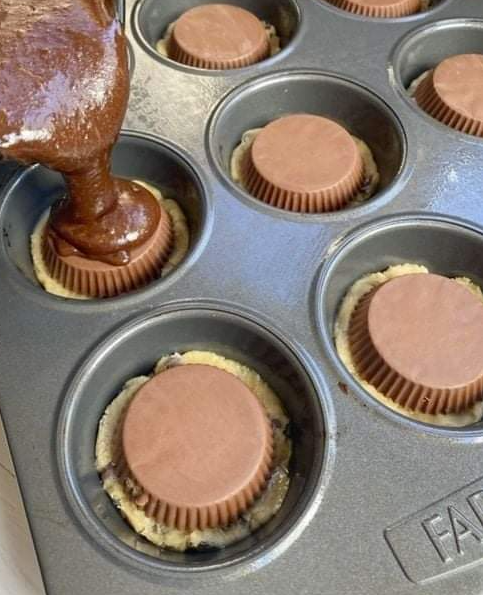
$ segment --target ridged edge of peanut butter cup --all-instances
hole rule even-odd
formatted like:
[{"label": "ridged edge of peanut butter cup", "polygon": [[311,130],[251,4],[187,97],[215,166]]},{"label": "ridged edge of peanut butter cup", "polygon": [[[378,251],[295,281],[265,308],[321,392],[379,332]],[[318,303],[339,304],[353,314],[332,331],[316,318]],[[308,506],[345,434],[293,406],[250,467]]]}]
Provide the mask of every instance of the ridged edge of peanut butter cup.
[{"label": "ridged edge of peanut butter cup", "polygon": [[[241,174],[244,187],[254,197],[271,206],[292,212],[309,213],[323,213],[342,209],[353,200],[362,187],[364,180],[364,165],[362,157],[355,141],[343,126],[329,119],[308,114],[296,114],[274,120],[262,129],[245,155],[241,164]],[[274,126],[287,126],[288,144],[294,137],[293,124],[297,125],[301,118],[314,125],[323,124],[319,131],[315,130],[315,134],[310,137],[316,146],[306,147],[304,166],[312,164],[312,169],[319,177],[318,188],[307,188],[302,181],[298,189],[294,185],[290,189],[278,181],[280,170],[288,170],[294,154],[286,150],[287,161],[279,160],[270,171],[270,166],[263,171],[257,160],[257,151],[265,136],[270,135],[270,128]],[[339,177],[327,184],[323,172],[325,168],[321,167],[320,151],[316,151],[317,146],[323,147],[326,158],[331,159],[339,148],[330,145],[335,131],[338,136],[337,144],[342,145],[342,151],[353,150],[352,162],[343,164],[339,159],[338,167],[344,165]],[[280,149],[279,139],[273,138],[271,150],[275,155]],[[325,135],[323,126],[327,126],[329,130]],[[335,168],[329,166],[331,176]]]},{"label": "ridged edge of peanut butter cup", "polygon": [[466,411],[483,398],[483,372],[481,377],[467,385],[459,387],[443,388],[428,387],[414,382],[403,376],[396,370],[389,366],[374,344],[369,328],[369,309],[374,298],[378,291],[389,282],[386,282],[373,289],[362,297],[357,304],[350,319],[348,332],[349,344],[352,358],[359,375],[381,393],[405,409],[428,414],[452,414]]},{"label": "ridged edge of peanut butter cup", "polygon": [[130,472],[124,456],[120,453],[116,465],[117,475],[127,489],[130,498],[148,517],[153,519],[159,524],[182,531],[194,531],[227,526],[235,521],[254,504],[255,500],[260,496],[266,486],[270,473],[272,454],[273,450],[270,450],[254,481],[242,491],[232,498],[224,502],[209,507],[197,508],[181,507],[164,502],[154,497],[144,490],[141,485],[137,482]]},{"label": "ridged edge of peanut butter cup", "polygon": [[115,266],[95,260],[88,259],[79,254],[63,256],[57,252],[54,241],[48,232],[47,225],[44,229],[42,243],[42,255],[47,269],[51,277],[56,280],[65,288],[80,295],[96,298],[113,297],[142,287],[159,277],[172,249],[174,238],[171,219],[165,209],[161,208],[160,220],[154,234],[142,245],[132,250],[130,262],[126,265]]},{"label": "ridged edge of peanut butter cup", "polygon": [[[262,460],[252,478],[243,488],[221,500],[208,505],[198,506],[182,506],[175,502],[170,502],[151,493],[137,481],[129,465],[127,456],[122,447],[117,452],[116,473],[126,489],[129,497],[148,517],[153,519],[158,523],[173,529],[190,532],[194,531],[227,526],[237,520],[244,512],[248,510],[266,486],[271,470],[273,455],[273,432],[265,411],[262,418],[267,437],[267,441]],[[192,369],[204,365],[194,364],[168,369],[153,377],[147,384],[159,376],[176,369],[177,373],[188,368]],[[118,436],[122,435],[127,415],[127,410],[122,417],[117,432]],[[228,374],[230,373],[214,368],[218,372]],[[242,382],[236,377],[232,375],[237,381]],[[143,385],[140,391],[147,386]],[[242,443],[239,448],[244,448]],[[185,423],[189,423],[185,417]]]},{"label": "ridged edge of peanut butter cup", "polygon": [[[270,44],[264,26],[257,17],[248,11],[232,5],[212,4],[198,6],[185,12],[175,24],[168,42],[168,57],[177,62],[192,67],[211,70],[224,70],[242,68],[255,64],[268,57],[270,53]],[[184,26],[184,20],[191,19],[191,26],[195,23],[195,18],[199,16],[209,19],[209,11],[215,11],[212,16],[217,17],[216,11],[221,9],[233,13],[233,21],[227,20],[228,35],[230,31],[229,26],[233,26],[234,21],[244,18],[244,26],[251,28],[252,38],[247,37],[246,41],[252,43],[251,49],[235,56],[229,57],[216,54],[216,48],[210,55],[194,42],[195,36],[189,38],[184,32],[185,39],[180,39],[179,29]],[[258,39],[253,38],[258,34]]]},{"label": "ridged edge of peanut butter cup", "polygon": [[[434,118],[449,127],[464,133],[479,137],[483,137],[483,118],[474,118],[463,110],[459,111],[445,101],[445,98],[438,91],[435,84],[435,78],[438,66],[423,79],[417,87],[414,94],[414,98],[421,109]],[[452,56],[450,60],[458,59],[463,61],[466,57],[471,59],[473,55]],[[474,90],[471,84],[468,83],[467,94],[471,94]],[[482,62],[483,65],[483,56],[481,56]],[[482,69],[482,78],[483,76],[483,67]]]},{"label": "ridged edge of peanut butter cup", "polygon": [[327,0],[333,5],[348,12],[362,16],[381,18],[399,18],[417,13],[421,10],[421,0],[393,0],[385,5],[373,5],[355,0]]}]

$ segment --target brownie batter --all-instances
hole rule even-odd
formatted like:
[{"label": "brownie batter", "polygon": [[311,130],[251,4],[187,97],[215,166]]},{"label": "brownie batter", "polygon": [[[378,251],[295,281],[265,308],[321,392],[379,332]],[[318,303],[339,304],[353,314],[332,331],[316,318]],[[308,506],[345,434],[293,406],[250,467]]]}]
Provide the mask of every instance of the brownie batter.
[{"label": "brownie batter", "polygon": [[407,91],[410,97],[413,98],[416,91],[419,85],[431,72],[431,70],[428,70],[424,71],[414,79],[412,80],[407,88]]},{"label": "brownie batter", "polygon": [[146,189],[127,180],[113,177],[110,173],[110,154],[123,120],[127,105],[129,87],[126,43],[119,24],[112,16],[112,3],[101,0],[38,0],[3,0],[0,17],[0,155],[28,164],[37,162],[63,173],[68,193],[52,207],[47,231],[60,255],[80,254],[84,258],[119,266],[130,263],[131,252],[149,240],[157,228],[162,212],[159,203]]}]

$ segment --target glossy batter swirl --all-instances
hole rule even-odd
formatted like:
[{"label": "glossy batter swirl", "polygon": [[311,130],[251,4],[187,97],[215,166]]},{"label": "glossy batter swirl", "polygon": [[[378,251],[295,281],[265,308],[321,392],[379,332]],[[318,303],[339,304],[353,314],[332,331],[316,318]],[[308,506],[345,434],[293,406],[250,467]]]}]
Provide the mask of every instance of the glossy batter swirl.
[{"label": "glossy batter swirl", "polygon": [[0,154],[27,164],[39,162],[64,174],[68,194],[52,207],[48,232],[54,238],[57,249],[64,254],[79,253],[89,259],[120,265],[129,263],[131,249],[143,244],[154,233],[160,218],[160,205],[146,189],[110,175],[110,154],[119,132],[127,106],[129,83],[126,44],[119,23],[113,18],[112,0],[4,0],[0,0]]}]

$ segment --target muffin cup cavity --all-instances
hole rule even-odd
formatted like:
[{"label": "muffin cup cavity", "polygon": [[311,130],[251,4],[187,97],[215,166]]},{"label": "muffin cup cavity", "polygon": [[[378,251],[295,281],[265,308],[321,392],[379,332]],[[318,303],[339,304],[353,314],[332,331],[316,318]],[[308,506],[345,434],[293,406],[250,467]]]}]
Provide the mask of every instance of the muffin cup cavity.
[{"label": "muffin cup cavity", "polygon": [[[129,324],[103,343],[82,366],[68,391],[60,416],[58,449],[61,480],[74,513],[96,542],[127,563],[141,570],[164,576],[170,573],[192,575],[193,571],[236,569],[243,563],[251,567],[263,565],[288,546],[315,511],[317,492],[327,467],[329,441],[324,397],[300,358],[284,340],[246,316],[223,310],[177,304],[160,313],[148,316]],[[193,350],[210,351],[245,365],[259,373],[280,399],[288,417],[292,447],[289,472],[290,486],[281,508],[269,522],[241,541],[218,550],[176,552],[158,548],[145,540],[127,524],[104,491],[97,473],[94,451],[99,422],[104,412],[127,380],[150,372],[160,356],[175,352],[184,353]]]},{"label": "muffin cup cavity", "polygon": [[413,273],[420,273],[419,267],[426,267],[429,272],[439,274],[449,278],[467,278],[477,287],[483,288],[483,263],[478,256],[483,248],[482,230],[466,222],[445,217],[420,214],[384,218],[355,230],[344,239],[323,265],[316,292],[316,310],[318,326],[325,350],[343,380],[359,398],[375,407],[390,418],[425,431],[465,438],[483,434],[483,421],[470,426],[448,427],[427,423],[410,418],[381,403],[377,398],[364,389],[348,370],[337,351],[334,339],[336,320],[344,298],[355,282],[369,274],[386,271],[390,267],[396,267],[390,276],[398,274],[397,265],[409,264],[418,266],[409,267]]},{"label": "muffin cup cavity", "polygon": [[[324,116],[342,125],[354,138],[363,141],[370,149],[378,171],[379,182],[373,198],[362,201],[356,201],[338,212],[343,213],[384,196],[400,177],[406,158],[406,138],[398,118],[386,104],[372,92],[354,82],[337,76],[315,71],[303,72],[292,71],[256,79],[236,89],[221,102],[213,114],[208,130],[208,148],[213,167],[222,180],[237,194],[241,194],[252,204],[260,205],[273,214],[287,213],[281,209],[264,204],[250,195],[232,177],[232,162],[233,154],[248,131],[254,131],[283,116],[303,113]],[[311,217],[328,215],[309,214]],[[248,141],[253,142],[253,135]]]},{"label": "muffin cup cavity", "polygon": [[[155,58],[172,66],[194,72],[212,74],[216,72],[226,74],[239,71],[241,68],[217,69],[205,69],[189,63],[182,64],[168,57],[165,51],[159,51],[156,46],[160,40],[168,38],[170,26],[185,12],[192,8],[212,3],[208,0],[168,0],[161,2],[157,0],[140,0],[134,12],[134,31],[140,44]],[[295,0],[281,0],[275,3],[268,0],[229,0],[223,3],[240,7],[252,13],[270,28],[275,28],[275,32],[279,40],[272,47],[269,57],[248,66],[241,65],[242,69],[252,68],[261,63],[270,62],[270,57],[278,56],[290,45],[298,30],[300,22],[300,10]]]},{"label": "muffin cup cavity", "polygon": [[398,94],[402,96],[411,107],[430,122],[450,133],[465,134],[447,126],[424,112],[418,105],[414,97],[418,85],[422,83],[429,73],[445,59],[462,54],[483,54],[483,20],[473,19],[449,19],[427,25],[409,33],[398,43],[393,52],[389,70],[390,79]]},{"label": "muffin cup cavity", "polygon": [[[125,131],[121,136],[113,152],[113,171],[115,175],[147,183],[161,191],[166,205],[166,209],[173,221],[175,241],[161,276],[163,278],[179,268],[197,252],[202,238],[208,230],[211,215],[208,202],[200,179],[185,158],[175,149],[153,138]],[[45,217],[51,204],[61,197],[65,189],[63,178],[49,169],[36,165],[20,171],[14,176],[3,190],[3,198],[0,210],[0,225],[3,231],[0,247],[0,260],[6,264],[7,274],[22,282],[22,289],[28,293],[42,291],[50,300],[58,299],[41,287],[34,270],[31,252],[31,240],[33,232]],[[185,233],[178,233],[176,217],[181,209],[189,232],[189,240]],[[162,280],[156,278],[152,283],[138,290],[136,295]],[[122,300],[131,293],[126,293],[111,299]],[[99,301],[89,299],[86,304]],[[68,297],[79,297],[73,293]]]}]

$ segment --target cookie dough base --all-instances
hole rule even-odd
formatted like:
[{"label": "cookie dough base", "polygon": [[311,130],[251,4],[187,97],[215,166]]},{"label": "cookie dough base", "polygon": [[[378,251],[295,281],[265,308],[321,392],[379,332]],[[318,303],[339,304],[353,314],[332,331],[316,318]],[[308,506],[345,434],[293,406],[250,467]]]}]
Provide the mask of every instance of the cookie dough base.
[{"label": "cookie dough base", "polygon": [[[270,45],[270,57],[275,55],[281,51],[280,39],[274,26],[264,21],[261,21],[265,29]],[[156,51],[161,55],[168,58],[168,46],[172,31],[176,23],[176,20],[169,25],[163,38],[158,41],[156,45]]]},{"label": "cookie dough base", "polygon": [[289,486],[288,465],[291,454],[291,443],[285,434],[289,421],[276,395],[256,372],[236,362],[207,351],[191,351],[182,355],[176,354],[161,358],[155,368],[155,374],[175,365],[203,364],[210,365],[226,371],[241,379],[262,403],[272,423],[274,438],[274,457],[273,472],[265,490],[249,510],[244,513],[238,521],[226,527],[194,531],[190,533],[169,528],[146,516],[143,510],[135,505],[128,495],[129,486],[122,483],[116,475],[115,461],[120,448],[120,440],[119,427],[126,408],[141,386],[150,379],[146,376],[141,376],[128,381],[121,392],[107,408],[99,426],[96,448],[96,461],[97,471],[101,476],[104,488],[124,517],[136,532],[157,546],[182,551],[190,548],[209,547],[222,548],[247,536],[269,520],[279,509],[286,495]]},{"label": "cookie dough base", "polygon": [[[387,407],[407,417],[426,423],[439,426],[456,427],[462,427],[471,425],[480,421],[483,415],[483,402],[478,402],[469,410],[461,413],[453,414],[426,414],[405,409],[381,393],[372,385],[363,379],[357,372],[352,356],[349,344],[348,333],[350,318],[359,301],[363,296],[374,288],[393,278],[409,274],[425,274],[430,273],[426,267],[414,264],[403,264],[390,267],[384,271],[367,275],[355,282],[349,290],[343,300],[336,319],[334,336],[337,351],[345,366],[351,374],[367,392]],[[454,280],[465,286],[483,301],[482,290],[467,278],[457,278]]]},{"label": "cookie dough base", "polygon": [[[352,136],[361,154],[363,162],[365,178],[362,189],[348,204],[355,204],[363,202],[375,194],[380,178],[379,173],[371,151],[365,142],[354,136]],[[240,144],[234,149],[231,160],[230,167],[230,174],[234,182],[241,186],[245,190],[247,190],[243,182],[242,169],[242,165],[246,155],[254,141],[263,128],[254,128],[246,131],[242,136]]]},{"label": "cookie dough base", "polygon": [[431,72],[431,70],[426,70],[411,82],[407,89],[408,94],[413,98],[417,89],[419,85]]},{"label": "cookie dough base", "polygon": [[[189,231],[185,215],[175,200],[164,198],[159,190],[146,182],[135,180],[136,183],[144,187],[152,193],[169,215],[172,221],[174,237],[174,244],[168,260],[162,270],[161,277],[165,276],[179,264],[186,255],[189,245]],[[37,224],[31,237],[31,252],[35,275],[37,279],[47,292],[61,297],[75,299],[93,299],[88,296],[82,295],[69,290],[50,275],[45,264],[42,254],[42,241],[44,230],[48,220],[50,208],[42,216]]]}]

